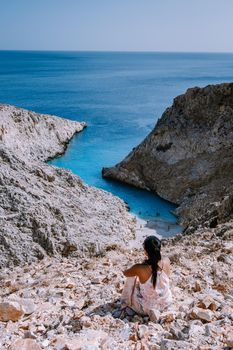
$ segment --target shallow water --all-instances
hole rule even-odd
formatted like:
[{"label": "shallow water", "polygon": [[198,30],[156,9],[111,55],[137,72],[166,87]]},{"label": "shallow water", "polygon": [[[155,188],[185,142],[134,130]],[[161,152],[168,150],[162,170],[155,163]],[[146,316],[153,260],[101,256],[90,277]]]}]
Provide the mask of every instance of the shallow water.
[{"label": "shallow water", "polygon": [[176,219],[171,212],[176,206],[148,192],[114,182],[101,179],[101,167],[111,166],[123,159],[133,147],[139,143],[154,127],[155,123],[167,106],[171,105],[173,97],[184,92],[188,87],[199,86],[233,80],[233,54],[151,53],[126,53],[92,52],[12,52],[0,51],[0,102],[12,104],[39,112],[58,115],[74,120],[82,120],[88,122],[88,128],[72,140],[65,155],[52,161],[52,164],[70,169],[87,183],[112,192],[125,200],[133,212],[146,219],[156,218],[174,223]]}]

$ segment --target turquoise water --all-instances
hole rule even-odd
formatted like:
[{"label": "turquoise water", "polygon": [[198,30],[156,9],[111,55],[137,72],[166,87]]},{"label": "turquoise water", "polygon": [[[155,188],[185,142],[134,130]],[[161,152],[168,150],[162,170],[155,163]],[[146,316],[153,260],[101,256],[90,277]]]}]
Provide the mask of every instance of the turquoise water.
[{"label": "turquoise water", "polygon": [[123,159],[134,146],[141,142],[144,137],[152,130],[156,121],[175,96],[182,93],[189,87],[198,86],[229,81],[233,81],[233,54],[177,53],[121,53],[99,52],[32,52],[0,51],[0,102],[12,104],[39,112],[58,115],[74,120],[87,122],[88,128],[72,140],[65,155],[52,161],[52,164],[70,169],[87,183],[112,192],[125,200],[133,212],[144,218],[157,218],[173,222],[177,220],[171,213],[175,206],[150,193],[101,178],[101,167],[111,166]]}]

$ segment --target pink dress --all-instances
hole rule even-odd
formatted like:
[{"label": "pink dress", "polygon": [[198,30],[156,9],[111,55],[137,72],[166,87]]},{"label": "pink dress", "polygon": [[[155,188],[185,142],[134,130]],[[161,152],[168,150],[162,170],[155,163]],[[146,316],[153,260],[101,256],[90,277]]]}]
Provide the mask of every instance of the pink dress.
[{"label": "pink dress", "polygon": [[122,306],[128,306],[138,313],[142,315],[148,315],[151,309],[156,309],[162,312],[171,305],[172,301],[172,296],[169,283],[169,277],[162,268],[159,268],[157,272],[157,277],[155,289],[150,277],[145,283],[141,284],[138,277],[127,277],[125,285],[121,296],[122,302]]}]

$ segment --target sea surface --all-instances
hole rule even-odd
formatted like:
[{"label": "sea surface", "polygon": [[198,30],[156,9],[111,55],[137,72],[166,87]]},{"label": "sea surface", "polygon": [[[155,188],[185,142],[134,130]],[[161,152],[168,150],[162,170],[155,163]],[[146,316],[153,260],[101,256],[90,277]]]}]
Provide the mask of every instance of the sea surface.
[{"label": "sea surface", "polygon": [[185,92],[187,88],[195,86],[204,86],[210,84],[233,81],[233,54],[185,53],[119,52],[60,52],[0,51],[0,103],[6,103],[29,109],[41,113],[53,114],[74,120],[87,122],[88,126],[84,131],[73,138],[65,155],[50,162],[51,164],[69,169],[80,176],[86,183],[110,191],[127,202],[132,212],[144,219],[155,219],[175,223],[177,218],[170,212],[176,209],[174,205],[151,193],[108,180],[102,179],[101,174],[102,167],[112,166],[124,158],[153,128],[166,107],[170,106],[174,97]]}]

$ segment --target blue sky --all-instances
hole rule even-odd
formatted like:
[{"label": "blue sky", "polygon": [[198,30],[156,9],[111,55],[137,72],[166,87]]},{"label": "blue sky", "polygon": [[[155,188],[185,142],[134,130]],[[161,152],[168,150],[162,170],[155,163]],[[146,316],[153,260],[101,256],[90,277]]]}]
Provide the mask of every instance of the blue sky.
[{"label": "blue sky", "polygon": [[0,0],[0,49],[39,50],[91,50],[146,51],[178,51],[233,52],[233,0]]}]

